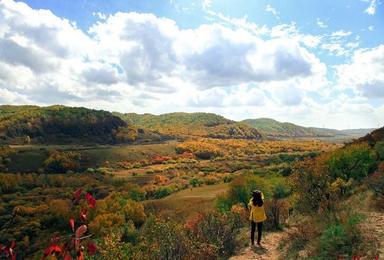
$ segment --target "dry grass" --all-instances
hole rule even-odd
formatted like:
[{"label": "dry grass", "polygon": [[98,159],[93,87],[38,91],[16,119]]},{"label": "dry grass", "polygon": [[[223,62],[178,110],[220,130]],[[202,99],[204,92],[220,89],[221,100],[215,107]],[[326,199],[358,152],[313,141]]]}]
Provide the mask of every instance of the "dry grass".
[{"label": "dry grass", "polygon": [[145,202],[145,206],[148,210],[156,215],[159,215],[163,217],[168,217],[173,219],[182,221],[188,219],[196,214],[200,212],[205,212],[215,207],[216,196],[227,191],[229,187],[228,184],[220,184],[216,185],[212,185],[200,187],[193,188],[174,193],[162,199],[156,200],[150,200]]}]

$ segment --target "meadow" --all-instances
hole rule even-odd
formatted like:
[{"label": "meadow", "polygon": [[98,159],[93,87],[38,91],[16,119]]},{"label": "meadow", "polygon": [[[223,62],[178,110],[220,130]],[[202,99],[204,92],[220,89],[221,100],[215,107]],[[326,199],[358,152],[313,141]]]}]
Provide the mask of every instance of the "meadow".
[{"label": "meadow", "polygon": [[[278,241],[285,249],[283,257],[294,260],[299,254],[315,255],[322,250],[326,250],[325,258],[336,255],[339,250],[351,254],[356,243],[348,245],[342,244],[356,234],[343,234],[341,247],[333,248],[328,240],[335,236],[320,235],[320,240],[314,238],[323,232],[333,232],[330,227],[348,230],[348,221],[361,222],[363,217],[352,212],[346,212],[340,209],[342,203],[349,205],[356,199],[353,195],[359,190],[369,198],[368,205],[375,201],[371,187],[381,192],[381,186],[370,179],[382,177],[371,175],[380,165],[381,142],[373,148],[363,144],[346,145],[318,140],[251,140],[192,137],[187,139],[145,144],[97,145],[25,145],[9,146],[1,151],[3,173],[0,174],[0,238],[5,250],[15,240],[15,250],[21,258],[33,259],[49,255],[61,259],[63,253],[52,251],[55,245],[62,251],[75,252],[79,250],[68,247],[66,242],[54,238],[71,236],[70,220],[88,227],[92,240],[84,243],[98,248],[97,253],[84,248],[82,252],[92,259],[119,257],[130,259],[145,259],[162,258],[166,254],[172,259],[198,258],[206,254],[208,259],[231,256],[246,245],[248,229],[246,207],[252,189],[261,189],[265,194],[268,219],[265,227],[268,232],[287,229],[296,232],[292,241]],[[86,194],[88,203],[94,199],[96,205],[76,202],[78,194]],[[170,240],[165,244],[157,243],[156,239],[166,231]],[[313,213],[321,210],[325,216],[327,225],[323,225]],[[378,252],[373,250],[374,240],[365,248],[371,248],[371,255]],[[300,225],[309,225],[307,230],[299,229]],[[360,246],[357,252],[367,252]],[[87,217],[81,217],[84,209]],[[155,249],[148,252],[144,248]],[[314,221],[310,226],[307,221]]]}]

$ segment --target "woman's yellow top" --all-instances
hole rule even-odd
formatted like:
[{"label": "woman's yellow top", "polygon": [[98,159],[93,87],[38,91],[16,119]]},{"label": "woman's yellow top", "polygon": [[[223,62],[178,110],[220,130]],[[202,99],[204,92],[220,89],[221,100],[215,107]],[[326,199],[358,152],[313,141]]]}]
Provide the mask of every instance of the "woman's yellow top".
[{"label": "woman's yellow top", "polygon": [[265,221],[267,219],[266,214],[264,208],[264,206],[261,206],[261,207],[253,205],[253,200],[251,197],[249,204],[248,204],[250,211],[250,215],[249,220],[256,222],[256,223]]}]

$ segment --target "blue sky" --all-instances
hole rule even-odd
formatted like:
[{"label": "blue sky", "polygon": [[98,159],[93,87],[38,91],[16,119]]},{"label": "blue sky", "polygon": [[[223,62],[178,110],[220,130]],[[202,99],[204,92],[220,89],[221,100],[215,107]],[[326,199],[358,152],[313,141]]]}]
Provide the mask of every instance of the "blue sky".
[{"label": "blue sky", "polygon": [[195,0],[123,1],[81,0],[73,1],[51,0],[26,0],[22,1],[0,0],[0,104],[23,104],[27,103],[43,105],[62,104],[126,112],[153,113],[157,114],[178,111],[201,111],[217,113],[236,120],[248,118],[269,117],[282,121],[288,121],[302,125],[338,128],[376,127],[384,124],[384,5],[381,0],[293,0],[259,1],[245,0]]}]

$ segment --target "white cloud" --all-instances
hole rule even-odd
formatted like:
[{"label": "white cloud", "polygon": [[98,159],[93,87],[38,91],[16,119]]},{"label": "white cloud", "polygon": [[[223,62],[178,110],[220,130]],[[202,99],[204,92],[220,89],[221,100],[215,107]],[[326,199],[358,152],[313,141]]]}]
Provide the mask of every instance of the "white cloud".
[{"label": "white cloud", "polygon": [[376,13],[377,1],[378,0],[369,0],[370,2],[369,6],[365,10],[364,12],[370,15],[374,15]]},{"label": "white cloud", "polygon": [[278,19],[280,19],[280,18],[277,11],[276,10],[276,9],[269,4],[267,4],[265,8],[265,11],[268,12],[269,12]]},{"label": "white cloud", "polygon": [[374,26],[369,26],[368,29],[370,31],[374,31]]},{"label": "white cloud", "polygon": [[204,25],[191,30],[180,29],[173,20],[157,17],[151,14],[127,13],[118,13],[104,17],[90,28],[87,35],[67,20],[56,17],[50,11],[34,10],[24,3],[7,0],[0,4],[1,17],[0,52],[0,62],[5,63],[8,67],[29,69],[32,73],[32,79],[28,86],[30,93],[36,87],[36,92],[29,96],[37,101],[38,95],[51,91],[65,100],[82,100],[99,97],[94,93],[110,93],[110,89],[119,88],[131,88],[137,91],[147,91],[167,94],[177,92],[187,83],[197,89],[206,89],[216,87],[228,87],[256,82],[282,81],[294,78],[311,77],[322,66],[321,62],[295,39],[290,39],[283,34],[279,35],[279,29],[274,27],[272,40],[265,40],[241,28],[229,28],[218,24]]},{"label": "white cloud", "polygon": [[[94,14],[100,18],[86,33],[72,22],[58,17],[49,11],[33,9],[21,2],[2,0],[0,4],[0,103],[68,104],[122,111],[161,113],[179,110],[215,112],[237,119],[262,116],[275,117],[281,120],[309,124],[311,119],[321,116],[322,123],[327,120],[325,114],[333,112],[324,108],[324,104],[310,97],[311,91],[322,97],[332,92],[332,86],[327,79],[327,67],[312,51],[317,48],[333,48],[324,44],[340,43],[351,34],[340,30],[331,35],[314,35],[301,33],[295,23],[278,25],[273,27],[261,26],[242,18],[233,18],[206,10],[214,19],[211,24],[202,25],[193,29],[182,29],[173,20],[142,13],[117,13],[112,15]],[[371,94],[381,78],[366,83],[366,88]],[[343,100],[346,107],[362,108],[370,107]],[[343,102],[331,106],[336,110]],[[341,116],[333,121],[336,126]],[[297,113],[305,116],[298,120]],[[346,64],[345,71],[354,69],[347,69],[351,64]],[[358,48],[350,43],[349,48]],[[350,111],[345,107],[343,114]]]},{"label": "white cloud", "polygon": [[202,6],[205,10],[206,9],[210,8],[212,4],[212,0],[202,0]]},{"label": "white cloud", "polygon": [[360,49],[355,51],[350,63],[336,66],[339,83],[343,88],[352,88],[359,94],[368,98],[384,98],[384,44],[371,49]]},{"label": "white cloud", "polygon": [[329,26],[323,21],[321,21],[318,17],[317,19],[317,25],[321,28],[326,28]]},{"label": "white cloud", "polygon": [[340,56],[346,55],[348,52],[341,44],[337,43],[325,43],[321,45],[321,46],[322,49],[326,50],[333,55]]},{"label": "white cloud", "polygon": [[349,36],[353,33],[349,31],[339,30],[340,31],[336,31],[331,34],[330,37],[336,38],[340,38]]}]

